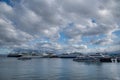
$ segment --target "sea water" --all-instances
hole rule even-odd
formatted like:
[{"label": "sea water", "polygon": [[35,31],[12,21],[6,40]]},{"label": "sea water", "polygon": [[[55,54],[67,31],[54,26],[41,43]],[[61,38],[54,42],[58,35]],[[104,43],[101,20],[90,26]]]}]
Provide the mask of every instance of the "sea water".
[{"label": "sea water", "polygon": [[53,58],[42,58],[27,60],[17,60],[17,58],[0,58],[0,80],[120,80],[120,63],[90,63],[80,62],[76,62],[71,59],[67,59]]}]

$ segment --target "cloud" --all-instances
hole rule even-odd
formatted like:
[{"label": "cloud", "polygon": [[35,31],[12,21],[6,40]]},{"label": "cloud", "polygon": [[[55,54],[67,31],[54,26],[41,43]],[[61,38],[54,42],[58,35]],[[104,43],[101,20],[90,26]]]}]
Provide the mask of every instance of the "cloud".
[{"label": "cloud", "polygon": [[24,42],[29,41],[29,39],[32,39],[32,36],[22,31],[16,29],[12,24],[13,23],[8,20],[5,20],[1,18],[0,21],[0,44],[3,45],[9,45],[20,44]]},{"label": "cloud", "polygon": [[78,49],[87,49],[87,46],[85,45],[74,45],[72,46]]},{"label": "cloud", "polygon": [[100,40],[95,40],[97,41],[93,42],[93,44],[100,45],[109,45],[114,41],[110,39],[98,39]]},{"label": "cloud", "polygon": [[85,26],[86,25],[77,24],[71,27],[66,28],[64,31],[66,35],[70,37],[81,36],[91,36],[103,34],[108,34],[113,32],[119,28],[115,25],[111,25],[101,24],[93,23],[91,22],[90,24]]},{"label": "cloud", "polygon": [[[103,38],[99,37],[92,42],[89,42],[94,45],[99,44],[101,45],[112,44],[118,39],[117,35],[113,36],[115,31],[119,31],[120,30],[120,26],[119,22],[120,18],[120,7],[119,5],[120,1],[118,0],[105,0],[107,1],[101,0],[98,1],[94,0],[74,0],[76,1],[68,0],[31,0],[33,1],[25,0],[22,0],[18,1],[11,1],[11,4],[7,4],[4,1],[0,2],[0,46],[16,46],[20,45],[26,47],[40,47],[42,46],[51,48],[64,50],[65,49],[76,49],[88,49],[89,47],[88,42],[84,41],[82,37],[94,37],[102,35],[106,36]],[[61,33],[65,35],[64,36],[66,39],[66,43],[64,44],[58,40],[64,35],[59,34]],[[49,42],[43,44],[41,41],[42,39]],[[38,42],[39,45],[36,46],[36,39],[39,39]],[[34,44],[30,46],[31,43]],[[77,45],[78,46],[74,46],[72,45]]]}]

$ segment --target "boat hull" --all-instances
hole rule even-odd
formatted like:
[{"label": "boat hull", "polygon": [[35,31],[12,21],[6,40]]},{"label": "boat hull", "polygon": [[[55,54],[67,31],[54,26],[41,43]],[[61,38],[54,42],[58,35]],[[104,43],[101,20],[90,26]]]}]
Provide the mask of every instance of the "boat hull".
[{"label": "boat hull", "polygon": [[120,62],[120,58],[112,58],[108,57],[110,58],[74,58],[73,61],[82,62]]},{"label": "boat hull", "polygon": [[18,60],[31,60],[33,58],[29,57],[19,57]]}]

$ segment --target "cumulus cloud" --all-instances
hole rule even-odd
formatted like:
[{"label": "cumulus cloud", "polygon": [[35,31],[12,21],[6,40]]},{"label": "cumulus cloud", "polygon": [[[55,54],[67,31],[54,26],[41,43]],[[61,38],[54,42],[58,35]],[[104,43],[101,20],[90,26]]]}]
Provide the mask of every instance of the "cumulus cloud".
[{"label": "cumulus cloud", "polygon": [[[115,44],[116,38],[119,44],[119,40],[116,34],[114,34],[115,31],[119,31],[120,30],[120,26],[119,22],[120,18],[120,4],[119,6],[120,1],[118,0],[98,0],[100,1],[94,0],[74,0],[76,1],[68,0],[31,0],[33,1],[26,0],[22,0],[16,1],[12,0],[10,4],[8,4],[3,0],[0,4],[0,46],[16,46],[20,45],[23,47],[42,47],[40,46],[47,47],[56,49],[60,49],[64,51],[66,49],[70,49],[70,47],[75,50],[76,49],[86,49],[90,48],[88,42],[84,40],[83,41],[83,37],[94,37],[102,35],[106,36],[103,38],[100,37],[91,42],[89,42],[93,45],[105,45],[111,44],[109,45]],[[66,40],[66,43],[59,40],[63,38],[63,35],[60,34],[63,33]],[[41,43],[41,39],[48,41],[47,43]],[[38,40],[37,45],[36,44],[35,40]],[[33,44],[32,46],[28,45],[32,43]]]},{"label": "cumulus cloud", "polygon": [[105,45],[110,44],[114,41],[110,39],[99,39],[94,42],[93,43],[93,44],[100,45]]},{"label": "cumulus cloud", "polygon": [[7,44],[10,45],[19,44],[25,42],[30,40],[28,39],[32,39],[32,36],[22,31],[16,29],[9,20],[5,20],[1,18],[0,21],[0,44],[3,45]]}]

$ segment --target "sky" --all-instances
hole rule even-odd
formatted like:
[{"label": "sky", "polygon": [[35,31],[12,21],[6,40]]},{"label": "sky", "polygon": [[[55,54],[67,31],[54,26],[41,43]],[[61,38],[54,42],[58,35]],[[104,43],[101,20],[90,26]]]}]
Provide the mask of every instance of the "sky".
[{"label": "sky", "polygon": [[38,50],[42,48],[48,49],[55,50],[59,52],[82,52],[84,53],[102,51],[118,51],[120,47],[120,4],[120,0],[0,0],[0,53],[4,53],[7,52],[12,49],[20,48],[25,49],[34,49]]}]

